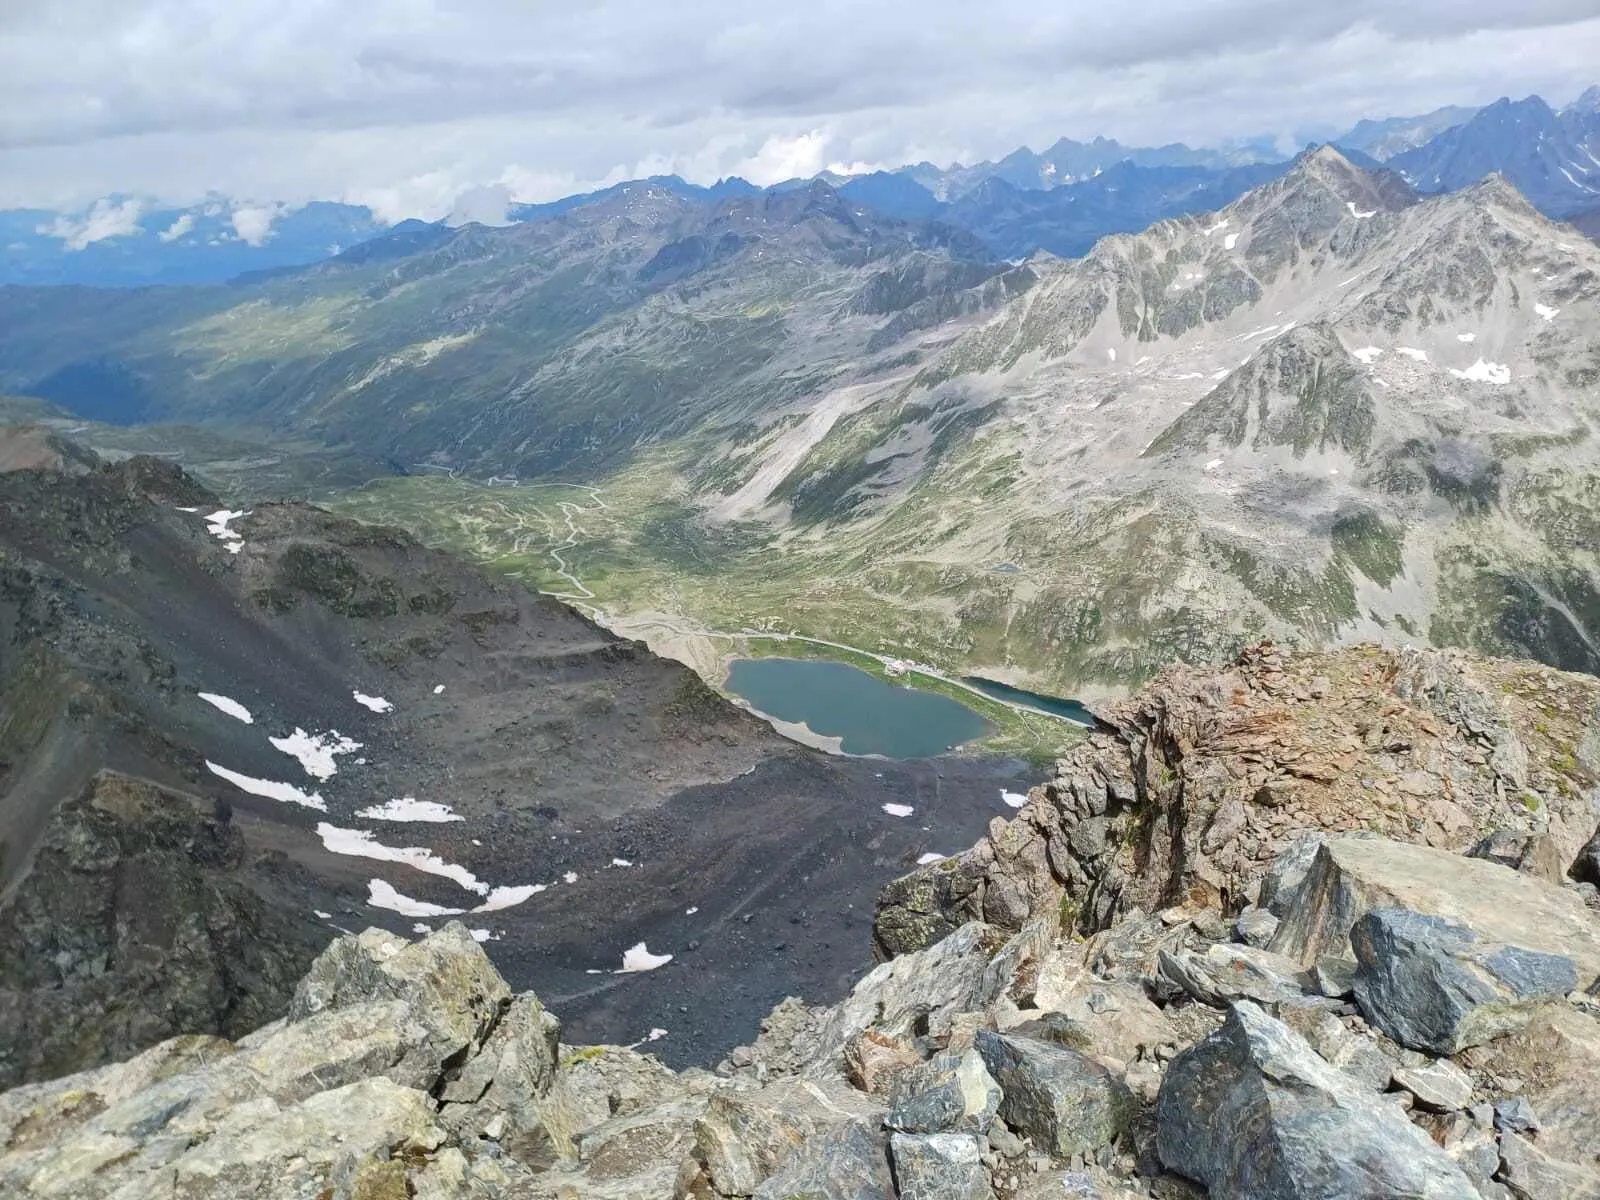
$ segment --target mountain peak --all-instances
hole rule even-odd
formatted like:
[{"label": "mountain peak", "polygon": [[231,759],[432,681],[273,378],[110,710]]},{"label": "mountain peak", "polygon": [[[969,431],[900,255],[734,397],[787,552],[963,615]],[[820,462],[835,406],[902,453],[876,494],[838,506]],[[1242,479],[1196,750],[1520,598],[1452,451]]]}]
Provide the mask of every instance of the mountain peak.
[{"label": "mountain peak", "polygon": [[1567,113],[1579,114],[1592,113],[1600,113],[1600,85],[1593,85],[1586,90],[1563,111]]}]

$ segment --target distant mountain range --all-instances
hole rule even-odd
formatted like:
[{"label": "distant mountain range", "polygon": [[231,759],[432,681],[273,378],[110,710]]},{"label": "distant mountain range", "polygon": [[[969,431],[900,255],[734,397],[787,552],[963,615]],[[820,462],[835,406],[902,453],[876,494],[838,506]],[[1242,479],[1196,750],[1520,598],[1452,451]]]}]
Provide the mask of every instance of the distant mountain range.
[{"label": "distant mountain range", "polygon": [[[1062,138],[1040,154],[1024,146],[997,161],[940,168],[927,162],[856,177],[821,175],[849,202],[904,221],[940,221],[979,236],[997,256],[1019,260],[1040,249],[1065,258],[1081,255],[1106,234],[1137,231],[1158,220],[1219,208],[1289,169],[1285,157],[1269,139],[1256,139],[1221,148],[1133,147],[1105,137],[1083,142]],[[238,203],[219,197],[189,209],[151,208],[132,197],[113,197],[73,215],[26,209],[0,213],[0,284],[75,284],[106,286],[224,282],[324,261],[371,239],[401,238],[368,253],[392,254],[434,236],[417,220],[389,229],[364,207],[322,201],[295,208]],[[1365,120],[1332,141],[1359,166],[1389,165],[1422,193],[1461,190],[1498,171],[1544,213],[1561,220],[1600,210],[1600,89],[1599,85],[1559,112],[1537,97],[1474,108],[1448,106],[1420,116]],[[505,215],[511,223],[546,220],[647,185],[694,203],[714,205],[764,190],[738,177],[703,186],[665,175],[539,204],[513,204]],[[788,192],[811,182],[797,178],[765,190]]]},{"label": "distant mountain range", "polygon": [[[1242,637],[1417,638],[1600,671],[1600,565],[1594,560],[1600,249],[1533,208],[1503,176],[1436,197],[1323,146],[1270,176],[1219,211],[1155,220],[1140,234],[1106,236],[1081,258],[1011,261],[953,218],[979,212],[1010,237],[1039,198],[1122,194],[1123,177],[1192,187],[1192,205],[1214,208],[1195,168],[1122,166],[1048,193],[994,181],[916,221],[883,214],[845,193],[870,186],[904,206],[904,179],[811,184],[710,201],[659,182],[623,186],[594,201],[500,228],[412,226],[313,266],[234,285],[143,290],[0,288],[0,389],[53,402],[78,420],[199,425],[216,433],[303,442],[388,467],[397,477],[348,499],[362,515],[457,544],[622,617],[670,610],[669,629],[779,627],[961,671],[1002,671],[1061,695],[1127,686],[1171,658],[1214,659]],[[583,585],[548,575],[547,540]]]}]

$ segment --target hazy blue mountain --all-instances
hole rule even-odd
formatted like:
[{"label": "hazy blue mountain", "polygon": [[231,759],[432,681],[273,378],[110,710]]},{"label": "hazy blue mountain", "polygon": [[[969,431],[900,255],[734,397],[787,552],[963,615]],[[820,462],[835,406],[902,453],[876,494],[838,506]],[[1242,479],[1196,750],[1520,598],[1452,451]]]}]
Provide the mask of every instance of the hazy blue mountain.
[{"label": "hazy blue mountain", "polygon": [[939,200],[956,201],[993,178],[1020,190],[1048,190],[1082,182],[1124,162],[1143,167],[1199,167],[1221,170],[1277,158],[1271,147],[1255,141],[1237,143],[1224,148],[1192,148],[1179,142],[1157,147],[1129,147],[1113,139],[1098,137],[1084,143],[1063,137],[1040,154],[1022,146],[997,162],[983,162],[969,166],[956,164],[946,169],[924,162],[897,171],[925,187]]},{"label": "hazy blue mountain", "polygon": [[1198,167],[1148,167],[1122,162],[1084,181],[1048,190],[1023,190],[994,177],[941,211],[940,220],[973,231],[1003,257],[1018,258],[1041,249],[1063,257],[1081,257],[1099,238],[1112,233],[1137,232],[1165,218],[1219,209],[1288,170],[1290,163],[1267,163],[1221,170]]},{"label": "hazy blue mountain", "polygon": [[317,262],[386,231],[368,208],[329,202],[314,202],[289,211],[216,199],[188,208],[147,208],[135,197],[111,197],[80,213],[64,214],[35,210],[16,210],[0,213],[0,284],[67,284],[117,286],[222,282],[240,274]]},{"label": "hazy blue mountain", "polygon": [[909,220],[926,220],[938,216],[945,207],[927,188],[905,173],[880,171],[851,179],[839,186],[839,193],[852,203],[863,205],[880,213]]},{"label": "hazy blue mountain", "polygon": [[1389,164],[1423,193],[1461,190],[1497,171],[1511,181],[1528,200],[1547,215],[1563,218],[1595,208],[1600,202],[1600,113],[1593,106],[1591,89],[1589,104],[1574,104],[1559,115],[1537,95],[1517,102],[1504,98],[1479,111],[1467,122],[1444,132],[1422,146],[1393,157]]},{"label": "hazy blue mountain", "polygon": [[1331,140],[1343,150],[1360,152],[1379,162],[1385,162],[1399,154],[1423,145],[1445,131],[1469,121],[1479,110],[1473,107],[1447,106],[1419,116],[1365,119],[1357,123],[1350,131]]},{"label": "hazy blue mountain", "polygon": [[709,186],[692,184],[675,175],[627,181],[596,191],[578,194],[543,203],[516,204],[510,207],[507,213],[509,219],[516,222],[535,220],[568,212],[583,206],[605,201],[646,185],[667,190],[686,199],[713,202],[759,194],[762,189],[739,177],[722,179]]}]

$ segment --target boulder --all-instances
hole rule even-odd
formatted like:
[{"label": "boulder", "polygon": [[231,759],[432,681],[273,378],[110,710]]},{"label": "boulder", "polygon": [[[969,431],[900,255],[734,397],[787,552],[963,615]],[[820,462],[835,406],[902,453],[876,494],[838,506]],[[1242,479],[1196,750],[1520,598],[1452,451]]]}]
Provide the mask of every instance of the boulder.
[{"label": "boulder", "polygon": [[1567,890],[1492,863],[1424,847],[1371,838],[1329,838],[1319,845],[1310,869],[1283,910],[1284,916],[1270,948],[1308,966],[1324,955],[1350,956],[1350,931],[1364,914],[1379,908],[1397,908],[1467,926],[1481,940],[1569,958],[1576,965],[1580,986],[1586,987],[1600,975],[1600,925],[1578,896]]},{"label": "boulder", "polygon": [[921,1058],[909,1038],[888,1036],[875,1029],[867,1029],[848,1039],[843,1052],[846,1078],[860,1090],[876,1095],[887,1095],[895,1079],[908,1068],[921,1062]]},{"label": "boulder", "polygon": [[1558,884],[1562,881],[1565,867],[1556,841],[1547,833],[1531,833],[1508,829],[1501,829],[1488,834],[1466,852],[1469,857],[1481,859]]},{"label": "boulder", "polygon": [[706,1166],[708,1177],[722,1195],[749,1196],[796,1153],[842,1123],[880,1124],[883,1110],[854,1089],[813,1080],[786,1079],[759,1090],[719,1092],[711,1097],[695,1126],[695,1154]]},{"label": "boulder", "polygon": [[780,1169],[753,1192],[753,1200],[885,1200],[895,1194],[885,1141],[873,1125],[852,1120],[809,1139],[801,1149],[786,1160]]},{"label": "boulder", "polygon": [[1502,1132],[1500,1139],[1501,1168],[1496,1178],[1507,1186],[1517,1200],[1600,1200],[1600,1174],[1591,1169],[1553,1159],[1527,1138],[1514,1132]]},{"label": "boulder", "polygon": [[1240,913],[1235,922],[1235,934],[1240,941],[1251,947],[1264,948],[1270,944],[1280,922],[1279,917],[1266,908],[1252,907],[1247,908]]},{"label": "boulder", "polygon": [[1498,1037],[1525,1024],[1539,1004],[1562,999],[1577,986],[1577,973],[1571,959],[1518,946],[1484,941],[1463,925],[1401,909],[1384,908],[1368,912],[1356,924],[1350,936],[1359,962],[1355,985],[1356,1000],[1369,1021],[1403,1046],[1445,1056]]},{"label": "boulder", "polygon": [[1172,994],[1182,993],[1213,1007],[1223,1008],[1242,998],[1266,1004],[1302,1001],[1305,997],[1307,979],[1296,962],[1281,955],[1243,945],[1218,943],[1207,947],[1203,953],[1160,951],[1156,973],[1157,989]]},{"label": "boulder", "polygon": [[974,1042],[989,1071],[1004,1092],[999,1114],[1010,1126],[1032,1139],[1036,1147],[1062,1159],[1090,1153],[1114,1141],[1128,1129],[1135,1111],[1134,1099],[1124,1083],[1098,1062],[1067,1048],[1027,1038],[979,1031]]},{"label": "boulder", "polygon": [[439,1091],[441,1122],[468,1145],[481,1137],[493,1137],[505,1152],[531,1167],[542,1167],[572,1156],[574,1138],[583,1121],[557,1070],[560,1024],[531,992],[517,996],[478,1052]]},{"label": "boulder", "polygon": [[1393,1072],[1393,1083],[1413,1096],[1420,1107],[1437,1112],[1451,1112],[1466,1108],[1471,1101],[1474,1085],[1471,1076],[1446,1058],[1421,1067],[1399,1068]]},{"label": "boulder", "polygon": [[885,1125],[890,1129],[910,1133],[962,1132],[980,1134],[987,1130],[999,1109],[1002,1093],[975,1048],[962,1053],[943,1055],[905,1072],[896,1080]]},{"label": "boulder", "polygon": [[1357,1200],[1405,1196],[1425,1200],[1477,1200],[1478,1193],[1464,1173],[1390,1102],[1366,1093],[1315,1053],[1304,1039],[1248,1001],[1235,1004],[1219,1031],[1177,1057],[1168,1068],[1157,1106],[1157,1151],[1167,1168],[1204,1184],[1213,1196],[1242,1200],[1294,1200],[1329,1197]]},{"label": "boulder", "polygon": [[940,1133],[922,1135],[897,1132],[892,1135],[890,1145],[899,1200],[993,1200],[993,1193],[988,1176],[981,1162],[981,1142],[972,1134]]},{"label": "boulder", "polygon": [[377,928],[332,942],[315,961],[295,991],[286,1019],[290,1025],[361,1003],[392,1002],[402,1006],[409,1055],[420,1078],[468,1052],[476,1052],[511,1002],[511,991],[463,924],[454,920],[434,934],[415,943]]}]

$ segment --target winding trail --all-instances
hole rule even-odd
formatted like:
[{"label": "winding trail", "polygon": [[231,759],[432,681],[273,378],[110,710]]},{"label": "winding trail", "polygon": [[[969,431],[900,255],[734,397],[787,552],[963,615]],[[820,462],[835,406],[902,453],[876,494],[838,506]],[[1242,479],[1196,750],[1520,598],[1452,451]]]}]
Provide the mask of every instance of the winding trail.
[{"label": "winding trail", "polygon": [[[926,664],[912,663],[854,645],[792,633],[728,632],[662,618],[628,619],[633,630],[657,629],[679,637],[735,643],[757,641],[808,644],[871,658],[885,668],[900,665],[905,676],[921,675],[984,700],[1026,714],[1050,718],[1082,728],[1084,723],[1041,708],[1000,698]],[[619,620],[595,602],[598,596],[575,574],[563,552],[572,550],[588,532],[578,522],[583,515],[610,512],[597,486],[562,483],[528,483],[496,479],[504,485],[521,489],[556,488],[587,493],[593,504],[587,507],[568,501],[556,502],[566,534],[564,539],[546,548],[558,575],[572,586],[572,592],[537,588],[538,593],[568,603],[608,629]],[[508,527],[516,531],[511,548],[516,552],[530,551],[536,534],[519,532],[529,527],[522,515],[504,512]],[[455,468],[435,468],[460,479]],[[547,525],[544,536],[558,532]],[[551,517],[539,514],[548,524]]]}]

